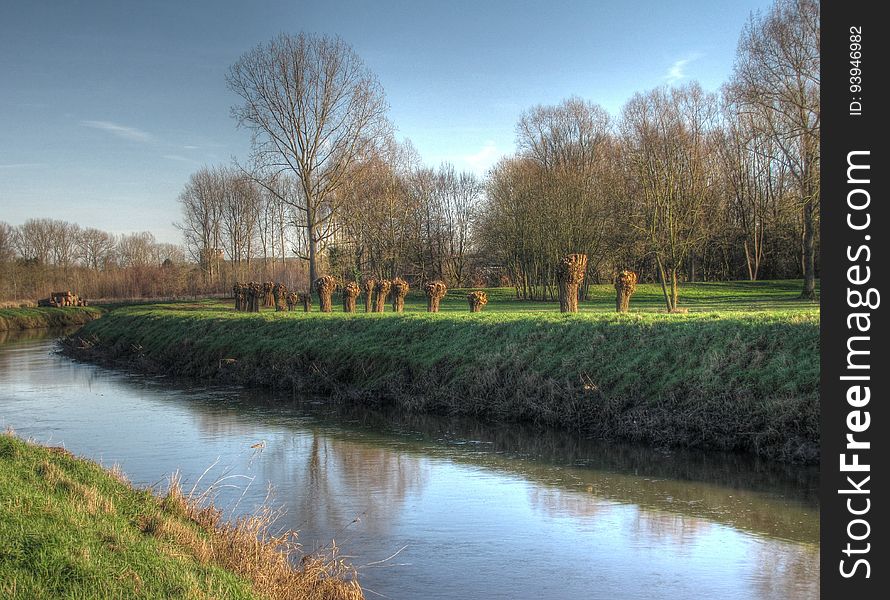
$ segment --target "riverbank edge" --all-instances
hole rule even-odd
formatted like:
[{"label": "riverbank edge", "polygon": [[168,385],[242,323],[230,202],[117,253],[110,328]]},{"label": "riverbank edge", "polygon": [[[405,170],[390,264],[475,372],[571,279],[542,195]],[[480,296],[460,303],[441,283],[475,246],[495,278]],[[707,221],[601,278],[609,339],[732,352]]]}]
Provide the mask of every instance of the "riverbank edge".
[{"label": "riverbank edge", "polygon": [[81,326],[92,320],[100,318],[104,313],[102,309],[95,307],[35,307],[31,308],[18,308],[0,309],[0,331],[15,331],[32,329]]},{"label": "riverbank edge", "polygon": [[11,430],[0,433],[0,537],[5,541],[0,554],[0,596],[7,598],[70,597],[149,597],[194,598],[211,592],[211,596],[243,599],[296,597],[310,599],[357,600],[363,597],[352,570],[336,558],[305,555],[301,562],[289,557],[295,549],[293,532],[269,534],[270,518],[261,512],[228,524],[220,519],[223,513],[202,499],[184,495],[174,474],[167,495],[157,496],[152,490],[134,487],[117,467],[106,468],[87,458],[77,457],[62,447],[48,447],[18,438]]},{"label": "riverbank edge", "polygon": [[172,307],[115,310],[102,319],[90,323],[63,344],[63,352],[75,358],[141,372],[323,396],[370,405],[389,404],[408,411],[467,415],[500,422],[523,421],[570,429],[597,438],[666,447],[745,452],[775,461],[815,464],[819,462],[819,350],[818,315],[783,315],[722,318],[717,316],[629,315],[553,316],[521,315],[357,315],[191,314]]}]

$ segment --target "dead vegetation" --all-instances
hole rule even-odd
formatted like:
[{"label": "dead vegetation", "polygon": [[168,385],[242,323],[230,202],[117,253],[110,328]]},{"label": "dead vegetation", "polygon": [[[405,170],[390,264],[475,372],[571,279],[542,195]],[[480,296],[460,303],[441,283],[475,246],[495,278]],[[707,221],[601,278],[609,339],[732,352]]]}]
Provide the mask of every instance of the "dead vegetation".
[{"label": "dead vegetation", "polygon": [[273,527],[280,513],[266,504],[256,512],[228,521],[222,520],[222,512],[209,501],[209,493],[197,494],[193,491],[184,495],[178,473],[170,477],[169,489],[161,502],[167,512],[186,518],[198,527],[185,526],[180,519],[149,514],[140,525],[143,533],[175,542],[176,546],[188,548],[201,562],[212,562],[249,580],[258,594],[273,600],[358,600],[364,598],[354,570],[337,556],[336,547],[325,556],[303,553],[294,530],[273,534]]}]

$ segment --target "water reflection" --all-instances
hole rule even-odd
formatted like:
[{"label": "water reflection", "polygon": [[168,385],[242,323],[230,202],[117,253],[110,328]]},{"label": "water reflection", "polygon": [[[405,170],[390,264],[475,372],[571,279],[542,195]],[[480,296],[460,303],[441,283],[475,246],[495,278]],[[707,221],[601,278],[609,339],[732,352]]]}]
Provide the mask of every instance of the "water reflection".
[{"label": "water reflection", "polygon": [[[304,547],[326,546],[334,539],[361,569],[363,586],[389,597],[591,598],[805,598],[818,596],[818,482],[815,469],[788,468],[730,455],[651,451],[637,447],[598,443],[560,430],[543,432],[515,425],[490,426],[469,420],[403,414],[239,390],[190,387],[74,363],[50,353],[49,342],[20,338],[0,346],[0,426],[10,424],[24,435],[64,444],[73,451],[120,464],[136,483],[152,485],[177,468],[193,483],[211,463],[219,462],[200,484],[218,480],[218,499],[236,511],[250,510],[264,500],[268,483],[274,486],[276,501],[288,510],[280,525],[300,529]],[[396,559],[373,565],[404,547]]]},{"label": "water reflection", "polygon": [[[637,446],[604,443],[564,431],[537,429],[519,424],[487,425],[473,420],[365,409],[352,405],[309,402],[291,398],[272,398],[242,389],[234,399],[222,391],[210,401],[199,400],[191,404],[201,428],[210,435],[241,433],[256,436],[260,429],[273,427],[308,428],[330,439],[347,439],[337,447],[344,461],[355,448],[371,445],[376,458],[360,457],[357,470],[378,481],[395,468],[381,464],[382,456],[424,455],[516,474],[545,487],[535,488],[538,495],[547,494],[548,503],[532,498],[532,504],[547,513],[584,516],[604,499],[710,519],[762,535],[811,543],[818,543],[818,468],[773,464],[740,455],[675,451],[655,451]],[[362,465],[382,465],[362,472]],[[400,485],[385,481],[384,488]],[[373,490],[374,481],[366,483]]]}]

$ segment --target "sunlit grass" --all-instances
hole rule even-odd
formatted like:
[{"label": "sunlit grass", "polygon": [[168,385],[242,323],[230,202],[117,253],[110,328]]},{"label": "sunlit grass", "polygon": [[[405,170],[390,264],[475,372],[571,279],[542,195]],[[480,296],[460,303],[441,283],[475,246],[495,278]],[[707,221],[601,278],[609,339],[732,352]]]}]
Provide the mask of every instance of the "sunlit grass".
[{"label": "sunlit grass", "polygon": [[660,313],[653,289],[644,287],[630,314],[616,314],[603,288],[575,314],[560,314],[556,303],[528,303],[509,298],[510,290],[489,290],[490,302],[483,313],[470,313],[459,292],[449,293],[441,313],[426,314],[422,297],[410,296],[404,314],[289,312],[238,313],[225,301],[206,301],[137,306],[118,309],[85,327],[81,336],[93,350],[141,369],[184,376],[315,391],[374,402],[394,402],[410,410],[469,414],[505,420],[526,420],[572,427],[599,435],[671,445],[744,449],[775,457],[814,460],[818,447],[819,311],[816,303],[797,300],[795,282],[700,284],[684,288],[689,314]]}]

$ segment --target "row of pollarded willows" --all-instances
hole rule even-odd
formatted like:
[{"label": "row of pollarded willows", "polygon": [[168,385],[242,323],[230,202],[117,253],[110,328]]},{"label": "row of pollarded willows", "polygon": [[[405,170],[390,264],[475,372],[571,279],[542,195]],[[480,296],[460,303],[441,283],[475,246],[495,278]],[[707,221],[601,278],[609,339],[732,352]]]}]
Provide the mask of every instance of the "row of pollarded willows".
[{"label": "row of pollarded willows", "polygon": [[291,291],[282,283],[267,282],[263,283],[250,282],[248,283],[237,283],[233,285],[234,305],[235,310],[246,312],[260,312],[260,307],[274,307],[276,311],[295,310],[298,305],[302,305],[304,311],[310,312],[312,303],[311,294]]},{"label": "row of pollarded willows", "polygon": [[[556,267],[557,280],[559,285],[559,300],[561,312],[568,312],[573,313],[578,312],[579,289],[584,279],[587,267],[587,256],[583,254],[567,254]],[[616,309],[618,313],[629,312],[630,298],[636,290],[637,274],[629,270],[623,270],[618,273],[614,284],[616,291]]]},{"label": "row of pollarded willows", "polygon": [[[349,313],[356,313],[357,299],[364,294],[364,312],[384,312],[386,303],[390,299],[393,312],[400,313],[404,311],[405,299],[410,289],[409,283],[401,277],[391,279],[367,277],[360,282],[354,281],[342,283],[333,275],[324,275],[315,280],[314,287],[319,299],[319,311],[332,313],[334,293],[339,289],[342,297],[343,311]],[[273,308],[277,311],[294,310],[300,303],[306,313],[311,311],[312,303],[311,293],[290,291],[283,283],[267,282],[263,283],[252,282],[248,283],[236,283],[233,288],[235,310],[258,313],[261,307]],[[561,312],[578,313],[579,290],[585,276],[588,257],[584,254],[568,254],[555,267],[559,284],[559,299]],[[619,273],[615,283],[617,312],[625,312],[629,310],[630,299],[636,289],[637,275],[632,271],[624,270]],[[447,295],[447,285],[438,279],[426,283],[423,287],[427,300],[427,312],[439,312],[441,300]],[[470,312],[480,312],[489,301],[486,292],[478,290],[467,293],[466,298]]]},{"label": "row of pollarded willows", "polygon": [[[334,292],[339,287],[342,295],[344,312],[350,313],[356,311],[357,298],[364,293],[364,304],[365,312],[384,312],[387,298],[391,300],[392,312],[400,313],[404,311],[405,299],[410,289],[409,283],[401,277],[390,279],[366,278],[360,283],[352,281],[338,286],[336,279],[328,274],[315,280],[315,288],[319,298],[322,312],[330,312]],[[447,293],[447,286],[442,281],[432,281],[425,285],[424,289],[429,300],[428,307],[428,312],[438,312],[440,299]]]}]

